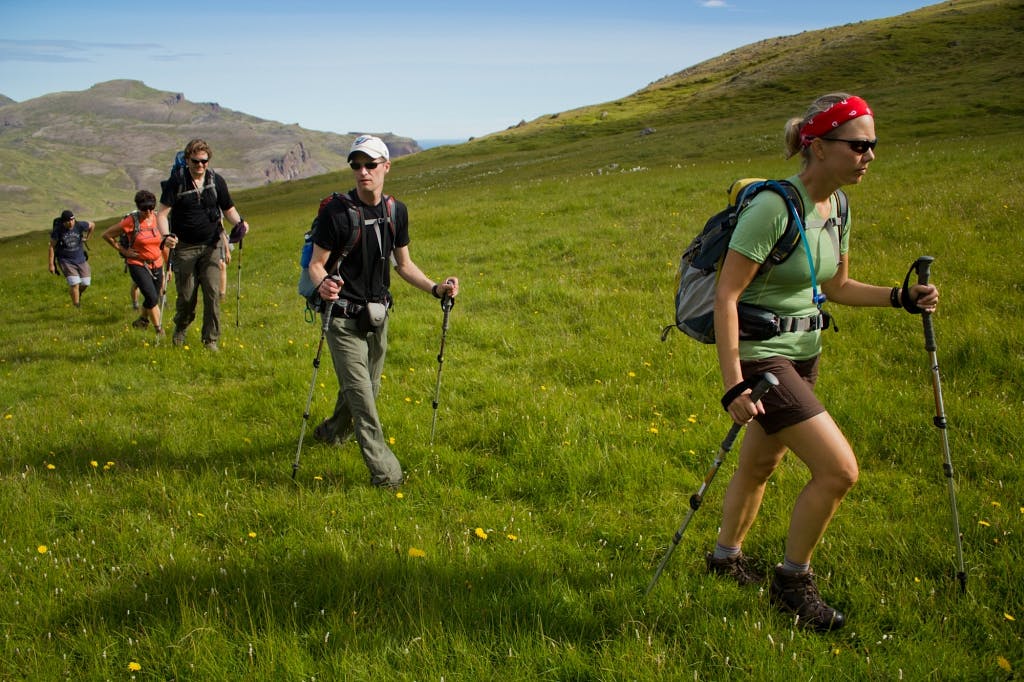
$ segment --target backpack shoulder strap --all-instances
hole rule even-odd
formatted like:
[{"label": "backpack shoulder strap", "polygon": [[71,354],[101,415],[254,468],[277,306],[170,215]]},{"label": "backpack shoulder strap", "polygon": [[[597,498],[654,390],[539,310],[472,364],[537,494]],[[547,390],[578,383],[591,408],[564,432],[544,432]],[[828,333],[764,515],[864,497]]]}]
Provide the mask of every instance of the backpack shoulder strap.
[{"label": "backpack shoulder strap", "polygon": [[178,168],[177,172],[179,185],[176,198],[179,198],[186,194],[195,193],[198,201],[202,202],[202,195],[207,189],[211,189],[215,205],[217,202],[217,194],[216,183],[217,175],[212,168],[208,168],[204,176],[203,186],[188,188],[190,177],[184,166]]},{"label": "backpack shoulder strap", "polygon": [[141,228],[141,223],[139,211],[135,210],[130,213],[133,221],[133,230],[131,238],[129,243],[129,247],[133,246],[134,242],[136,239]]},{"label": "backpack shoulder strap", "polygon": [[762,270],[781,263],[788,258],[800,243],[800,232],[799,227],[794,219],[794,211],[802,222],[804,214],[804,207],[802,198],[799,191],[793,184],[785,180],[768,181],[759,189],[767,189],[775,192],[783,198],[787,208],[787,220],[786,227],[782,235],[776,242],[762,266]]},{"label": "backpack shoulder strap", "polygon": [[849,202],[846,193],[841,189],[837,189],[835,193],[839,225],[839,234],[841,239],[846,229],[849,213]]},{"label": "backpack shoulder strap", "polygon": [[825,227],[826,231],[829,236],[832,243],[835,257],[837,263],[841,262],[841,242],[846,229],[849,210],[848,197],[842,189],[837,189],[833,195],[837,210],[837,218],[834,222],[831,218],[826,222]]},{"label": "backpack shoulder strap", "polygon": [[339,264],[349,254],[362,237],[362,232],[363,222],[362,213],[358,205],[349,194],[336,192],[332,194],[332,199],[340,202],[345,208],[350,228],[347,240],[340,252],[338,260]]},{"label": "backpack shoulder strap", "polygon": [[781,180],[777,182],[786,192],[784,199],[788,199],[798,211],[799,216],[802,218],[804,215],[804,208],[802,196],[797,188],[792,183],[787,180]]}]

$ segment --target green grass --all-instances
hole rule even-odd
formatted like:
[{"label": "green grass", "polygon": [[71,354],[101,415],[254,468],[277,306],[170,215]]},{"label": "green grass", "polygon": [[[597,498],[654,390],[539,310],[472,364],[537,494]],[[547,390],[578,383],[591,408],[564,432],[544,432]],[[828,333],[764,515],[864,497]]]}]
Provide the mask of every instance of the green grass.
[{"label": "green grass", "polygon": [[[116,256],[97,243],[92,256],[95,282],[79,311],[71,308],[62,280],[45,273],[45,233],[0,241],[0,293],[6,310],[0,332],[0,561],[6,581],[0,608],[0,679],[331,679],[474,680],[768,679],[883,680],[1011,679],[1023,668],[1024,506],[1019,418],[1024,371],[1019,270],[1023,135],[1018,114],[996,134],[965,134],[965,119],[950,118],[928,137],[885,120],[903,107],[875,104],[883,143],[863,185],[851,189],[853,276],[886,285],[899,282],[913,258],[929,253],[943,301],[935,322],[968,576],[968,593],[959,594],[947,488],[920,319],[889,309],[834,309],[841,331],[827,336],[819,392],[858,453],[862,474],[814,557],[822,591],[850,618],[847,629],[825,636],[798,631],[755,589],[741,589],[704,575],[702,556],[714,541],[731,454],[651,596],[640,598],[727,430],[713,350],[676,335],[663,344],[678,253],[740,175],[778,176],[796,167],[778,160],[773,134],[758,153],[700,152],[674,131],[679,147],[658,147],[626,130],[612,135],[536,125],[463,146],[396,161],[387,187],[411,206],[413,259],[434,277],[458,273],[464,289],[451,315],[434,447],[429,445],[441,317],[437,302],[399,282],[379,411],[410,478],[400,497],[371,488],[356,446],[330,450],[306,437],[296,481],[290,477],[320,330],[304,322],[294,289],[300,240],[320,196],[350,184],[347,175],[284,183],[235,197],[254,229],[244,245],[241,292],[232,263],[220,354],[200,348],[175,349],[129,327],[128,281]],[[778,561],[793,499],[806,480],[806,469],[788,459],[775,475],[746,550]],[[311,425],[332,407],[336,380],[326,359],[315,386]]]}]

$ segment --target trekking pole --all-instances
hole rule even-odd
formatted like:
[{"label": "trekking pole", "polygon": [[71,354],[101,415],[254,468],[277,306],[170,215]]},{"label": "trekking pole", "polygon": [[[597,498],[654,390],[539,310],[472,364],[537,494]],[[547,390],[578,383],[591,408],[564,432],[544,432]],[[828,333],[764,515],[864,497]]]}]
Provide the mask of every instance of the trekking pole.
[{"label": "trekking pole", "polygon": [[167,290],[172,274],[172,267],[171,260],[174,250],[173,248],[168,251],[168,255],[166,259],[161,291],[160,318],[161,326],[166,327],[164,316],[167,298]]},{"label": "trekking pole", "polygon": [[325,338],[332,318],[334,306],[333,301],[324,301],[328,306],[327,311],[323,313],[323,321],[317,351],[313,361],[313,371],[302,420],[296,455],[292,467],[292,478],[295,479],[299,464],[304,437],[307,426],[319,366]]},{"label": "trekking pole", "polygon": [[[743,425],[734,423],[720,446],[718,454],[697,492],[690,497],[689,503],[690,507],[682,523],[672,538],[672,542],[657,568],[651,581],[644,593],[645,598],[655,585],[695,513],[700,507],[703,501],[703,497],[716,475],[723,462],[725,456],[730,450]],[[748,388],[752,387],[750,397],[751,401],[756,402],[773,387],[778,385],[778,380],[770,371],[761,375],[753,377],[742,383]]]},{"label": "trekking pole", "polygon": [[[966,592],[966,576],[953,473],[949,441],[946,428],[947,424],[943,402],[936,344],[930,311],[922,311],[922,318],[926,352],[929,352],[936,412],[932,423],[940,430],[944,456],[943,471],[947,480],[958,566],[957,578],[962,592]],[[934,258],[929,256],[920,256],[911,267],[911,272],[916,271],[918,276],[918,283],[923,285],[928,284],[930,274],[929,270]],[[909,283],[905,281],[904,288]]]},{"label": "trekking pole", "polygon": [[240,327],[240,292],[242,269],[242,255],[244,236],[238,239],[238,262],[237,271],[236,294],[236,327]]},{"label": "trekking pole", "polygon": [[433,403],[433,413],[430,437],[430,446],[432,447],[434,437],[439,400],[444,354],[446,335],[449,324],[449,314],[455,302],[454,297],[446,294],[442,297],[440,305],[443,312],[442,331],[439,353],[437,357],[438,363],[438,370]]}]

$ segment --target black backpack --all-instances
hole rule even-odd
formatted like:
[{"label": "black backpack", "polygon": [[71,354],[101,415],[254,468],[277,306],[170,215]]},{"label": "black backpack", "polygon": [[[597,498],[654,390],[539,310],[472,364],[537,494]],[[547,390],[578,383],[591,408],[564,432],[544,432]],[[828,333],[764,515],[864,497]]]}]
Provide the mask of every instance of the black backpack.
[{"label": "black backpack", "polygon": [[[312,221],[310,229],[305,233],[300,255],[300,274],[298,282],[298,292],[306,301],[306,311],[323,312],[324,304],[317,292],[319,282],[313,282],[308,272],[308,266],[312,256],[314,246],[312,238],[317,226],[320,214],[333,201],[341,202],[346,209],[350,231],[345,244],[340,250],[332,254],[328,264],[328,272],[335,269],[361,240],[364,226],[364,219],[358,202],[350,194],[334,192],[320,201],[316,217]],[[394,218],[395,208],[395,200],[392,196],[383,195],[386,218],[393,242],[396,230]]]},{"label": "black backpack", "polygon": [[[664,328],[661,336],[663,342],[674,327],[696,340],[710,345],[715,342],[713,308],[719,269],[726,255],[731,237],[737,225],[740,214],[761,191],[777,192],[785,201],[789,215],[786,229],[774,246],[759,271],[759,275],[788,259],[802,242],[804,207],[799,191],[789,181],[747,178],[735,181],[728,190],[729,202],[726,208],[709,218],[701,231],[684,250],[677,271],[675,301],[676,318],[675,323]],[[741,338],[755,338],[751,336],[743,336],[745,317],[753,324],[774,326],[790,324],[792,318],[780,318],[769,312],[741,304]],[[840,257],[840,245],[848,217],[848,199],[841,189],[834,192],[838,209],[838,231],[832,231],[833,224],[826,224],[834,244],[837,263]],[[827,325],[827,318],[818,323]]]}]

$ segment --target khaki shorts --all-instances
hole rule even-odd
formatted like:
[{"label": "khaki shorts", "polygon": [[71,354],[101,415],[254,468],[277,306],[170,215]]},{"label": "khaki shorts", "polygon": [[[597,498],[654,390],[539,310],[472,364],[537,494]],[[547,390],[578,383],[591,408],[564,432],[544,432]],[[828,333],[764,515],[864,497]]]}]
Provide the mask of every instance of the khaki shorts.
[{"label": "khaki shorts", "polygon": [[767,372],[773,373],[779,381],[779,385],[767,392],[761,400],[766,413],[755,418],[767,434],[771,435],[826,411],[814,392],[814,388],[818,375],[818,356],[807,360],[794,361],[780,356],[775,356],[768,358],[740,362],[744,378]]},{"label": "khaki shorts", "polygon": [[91,269],[87,260],[77,264],[65,260],[59,259],[57,263],[67,282],[71,286],[82,284],[88,285],[91,284]]}]

